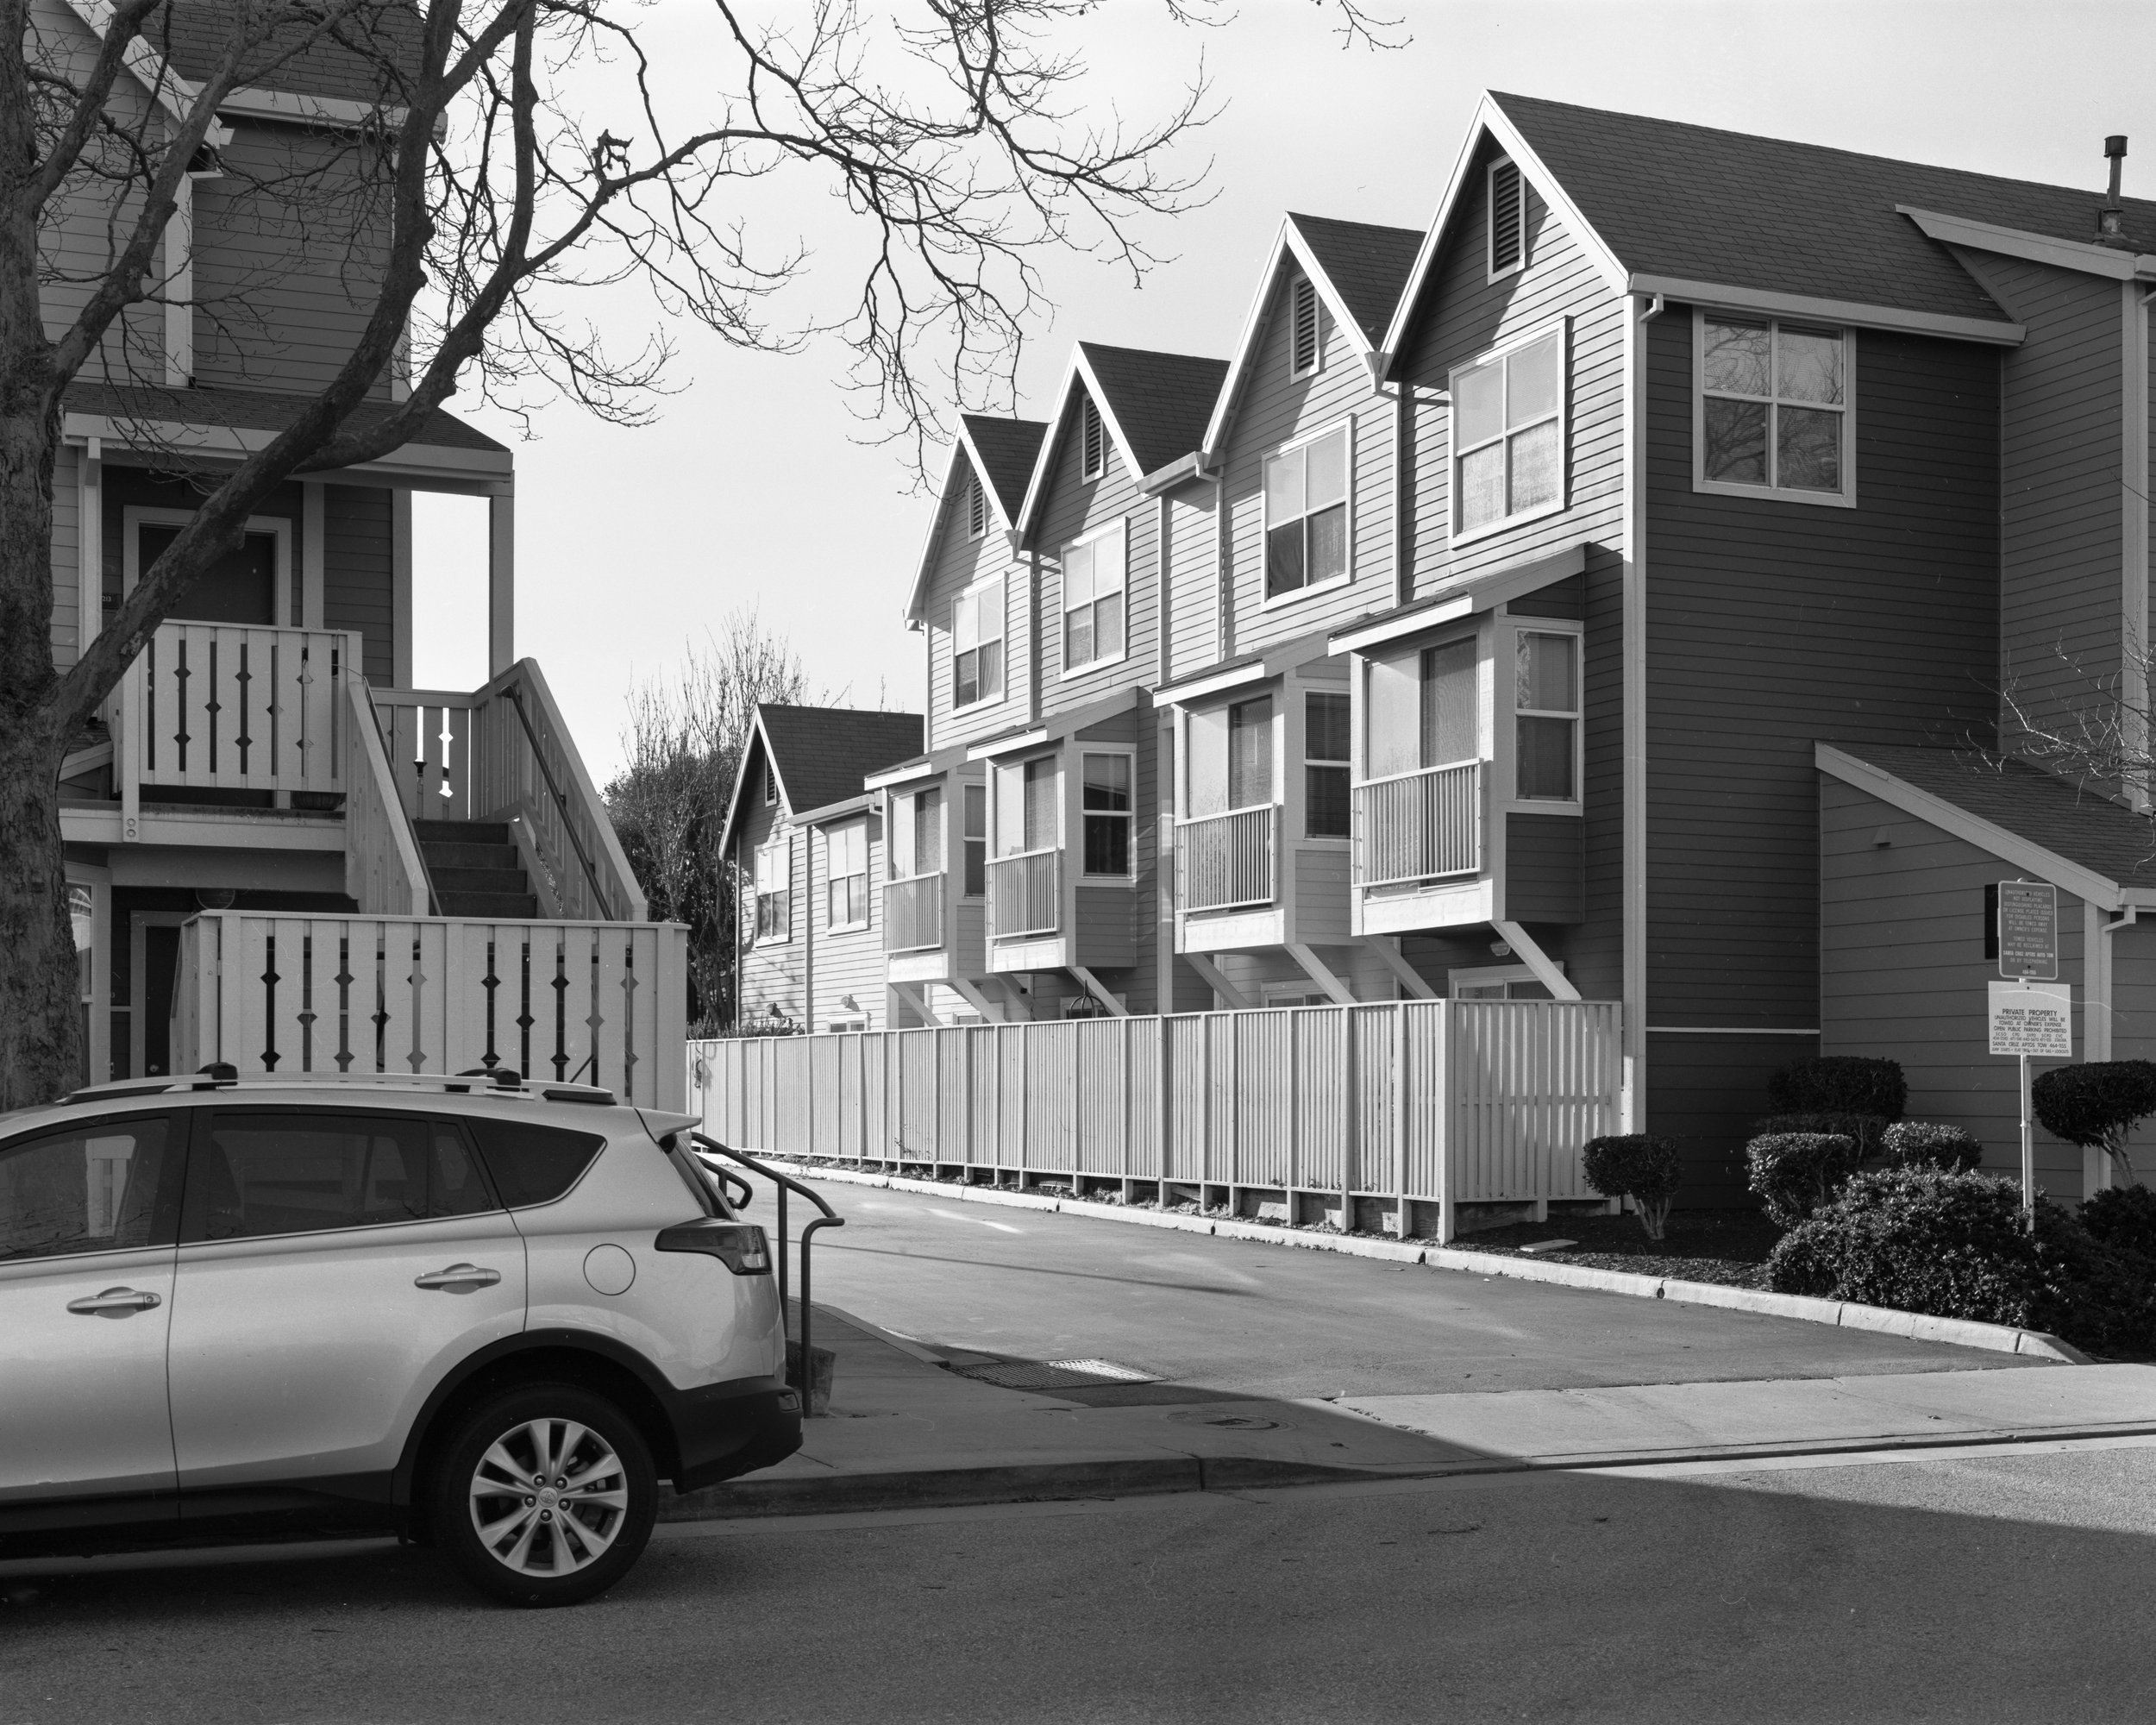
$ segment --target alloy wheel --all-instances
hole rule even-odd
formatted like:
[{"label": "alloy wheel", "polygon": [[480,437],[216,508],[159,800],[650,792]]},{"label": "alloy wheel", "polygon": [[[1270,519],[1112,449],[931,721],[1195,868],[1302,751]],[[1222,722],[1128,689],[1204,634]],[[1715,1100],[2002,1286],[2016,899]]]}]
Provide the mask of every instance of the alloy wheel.
[{"label": "alloy wheel", "polygon": [[572,1420],[541,1418],[518,1423],[490,1443],[473,1471],[468,1490],[469,1513],[479,1542],[499,1564],[521,1577],[562,1577],[585,1569],[605,1555],[624,1525],[629,1508],[628,1478],[613,1447],[593,1428]]}]

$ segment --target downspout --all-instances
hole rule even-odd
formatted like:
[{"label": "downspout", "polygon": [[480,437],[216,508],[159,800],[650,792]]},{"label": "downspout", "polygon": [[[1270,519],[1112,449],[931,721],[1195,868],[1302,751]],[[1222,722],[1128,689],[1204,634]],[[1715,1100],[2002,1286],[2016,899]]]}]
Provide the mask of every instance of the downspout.
[{"label": "downspout", "polygon": [[2122,282],[2122,543],[2121,689],[2126,759],[2139,765],[2124,788],[2135,812],[2149,812],[2152,789],[2147,768],[2148,753],[2150,528],[2147,490],[2150,480],[2148,293],[2137,281]]},{"label": "downspout", "polygon": [[1647,684],[1645,563],[1645,438],[1646,326],[1665,309],[1664,295],[1655,294],[1642,313],[1624,319],[1623,442],[1625,465],[1621,656],[1622,806],[1621,823],[1623,1130],[1639,1132],[1645,1124],[1648,923],[1647,882]]},{"label": "downspout", "polygon": [[[2138,906],[2123,905],[2118,920],[2101,924],[2098,908],[2084,900],[2087,927],[2094,927],[2099,938],[2086,969],[2094,974],[2087,981],[2087,1007],[2084,1027],[2084,1057],[2091,1063],[2113,1059],[2114,934],[2119,930],[2137,925]],[[2112,1185],[2114,1172],[2109,1156],[2098,1148],[2084,1151],[2084,1198]]]}]

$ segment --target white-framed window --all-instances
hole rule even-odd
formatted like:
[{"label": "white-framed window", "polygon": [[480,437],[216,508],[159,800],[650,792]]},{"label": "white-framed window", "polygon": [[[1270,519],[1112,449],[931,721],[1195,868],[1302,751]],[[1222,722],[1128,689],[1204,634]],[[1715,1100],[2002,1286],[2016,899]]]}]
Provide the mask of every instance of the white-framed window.
[{"label": "white-framed window", "polygon": [[1465,540],[1564,508],[1565,483],[1566,327],[1562,322],[1451,373],[1454,540]]},{"label": "white-framed window", "polygon": [[987,848],[987,788],[985,782],[967,782],[961,786],[962,799],[962,892],[965,897],[976,899],[984,897]]},{"label": "white-framed window", "polygon": [[954,603],[952,629],[952,681],[954,709],[962,709],[1000,699],[1003,693],[1006,605],[1005,579],[999,575],[961,594]]},{"label": "white-framed window", "polygon": [[1089,480],[1100,478],[1105,472],[1106,441],[1103,420],[1097,406],[1088,394],[1082,398],[1081,410],[1081,478]]},{"label": "white-framed window", "polygon": [[826,882],[826,929],[834,932],[867,928],[869,919],[868,826],[866,820],[856,820],[825,829]]},{"label": "white-framed window", "polygon": [[1267,597],[1269,600],[1346,580],[1350,574],[1351,423],[1342,423],[1280,451],[1264,462],[1263,485]]},{"label": "white-framed window", "polygon": [[1579,796],[1580,637],[1574,632],[1521,629],[1515,631],[1514,660],[1514,760],[1515,797],[1518,800],[1577,803]]},{"label": "white-framed window", "polygon": [[1289,354],[1291,378],[1298,379],[1312,375],[1322,367],[1323,348],[1319,298],[1314,282],[1306,276],[1299,276],[1292,283],[1289,292]]},{"label": "white-framed window", "polygon": [[1059,844],[1060,826],[1056,806],[1058,784],[1057,761],[1055,756],[1043,756],[1019,762],[999,762],[996,768],[993,850],[997,856],[1008,856],[1054,848]]},{"label": "white-framed window", "polygon": [[1191,712],[1187,721],[1184,804],[1186,819],[1197,819],[1275,803],[1274,698],[1269,693]]},{"label": "white-framed window", "polygon": [[868,1032],[868,1021],[864,1014],[829,1019],[823,1028],[829,1033],[859,1033]]},{"label": "white-framed window", "polygon": [[902,880],[941,873],[943,868],[942,789],[937,787],[910,793],[894,793],[891,799],[887,864],[892,879]]},{"label": "white-framed window", "polygon": [[791,935],[791,899],[790,891],[792,850],[790,835],[782,835],[756,850],[755,856],[755,942],[761,944],[787,941]]},{"label": "white-framed window", "polygon": [[987,507],[983,484],[978,474],[969,473],[968,485],[967,515],[968,537],[980,538],[985,535],[987,523]]},{"label": "white-framed window", "polygon": [[1126,536],[1125,522],[1119,519],[1064,549],[1062,558],[1063,669],[1065,674],[1122,659],[1125,649]]},{"label": "white-framed window", "polygon": [[1305,837],[1312,838],[1346,838],[1351,835],[1351,699],[1345,690],[1304,692]]},{"label": "white-framed window", "polygon": [[[1448,973],[1448,995],[1454,1000],[1546,1000],[1551,998],[1548,989],[1526,965],[1501,965],[1451,969]],[[1555,961],[1560,972],[1564,969],[1564,961]]]},{"label": "white-framed window", "polygon": [[1081,756],[1081,873],[1087,877],[1129,879],[1132,871],[1134,803],[1134,756],[1125,751],[1085,751]]},{"label": "white-framed window", "polygon": [[1695,312],[1695,490],[1850,506],[1855,503],[1851,392],[1851,334],[1840,326],[1700,310]]},{"label": "white-framed window", "polygon": [[1487,173],[1488,240],[1488,278],[1493,281],[1523,269],[1526,261],[1526,201],[1524,183],[1517,166],[1507,159],[1491,163]]},{"label": "white-framed window", "polygon": [[1369,659],[1366,666],[1365,779],[1376,781],[1482,758],[1478,644],[1474,636]]}]

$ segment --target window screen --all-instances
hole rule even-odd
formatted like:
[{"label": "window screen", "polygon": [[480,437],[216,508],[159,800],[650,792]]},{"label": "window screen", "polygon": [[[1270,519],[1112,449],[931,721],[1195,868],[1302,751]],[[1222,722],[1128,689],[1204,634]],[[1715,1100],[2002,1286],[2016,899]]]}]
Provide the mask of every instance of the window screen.
[{"label": "window screen", "polygon": [[181,1238],[197,1240],[322,1232],[474,1214],[496,1208],[477,1167],[454,1125],[412,1116],[267,1111],[219,1112],[190,1157]]},{"label": "window screen", "polygon": [[512,1209],[547,1203],[567,1194],[606,1142],[596,1135],[511,1120],[482,1118],[467,1120],[489,1171],[505,1203]]},{"label": "window screen", "polygon": [[118,1250],[147,1245],[156,1193],[164,1168],[169,1125],[162,1115],[87,1124],[0,1148],[0,1260]]}]

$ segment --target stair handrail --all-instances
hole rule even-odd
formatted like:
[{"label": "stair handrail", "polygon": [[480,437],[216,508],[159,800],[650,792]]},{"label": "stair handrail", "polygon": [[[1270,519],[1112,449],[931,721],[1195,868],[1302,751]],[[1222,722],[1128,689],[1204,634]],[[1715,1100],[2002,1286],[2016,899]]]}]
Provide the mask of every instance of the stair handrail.
[{"label": "stair handrail", "polygon": [[[354,668],[345,677],[348,724],[346,736],[345,830],[348,894],[358,901],[361,913],[424,916],[438,913],[431,879],[389,762],[368,679]],[[369,904],[370,893],[354,889],[369,885],[372,874],[358,850],[372,823],[379,823],[388,839],[391,856],[379,860],[393,867],[390,894],[401,883],[408,900],[407,905]]]}]

